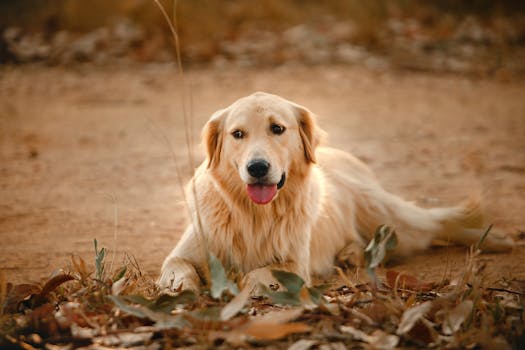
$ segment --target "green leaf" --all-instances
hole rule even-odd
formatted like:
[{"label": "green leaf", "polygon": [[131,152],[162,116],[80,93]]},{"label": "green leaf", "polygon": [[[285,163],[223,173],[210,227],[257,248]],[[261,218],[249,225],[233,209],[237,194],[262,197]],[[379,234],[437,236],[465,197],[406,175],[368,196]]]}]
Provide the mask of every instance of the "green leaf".
[{"label": "green leaf", "polygon": [[196,299],[196,295],[191,291],[183,291],[176,295],[172,295],[164,294],[160,295],[157,299],[150,300],[140,295],[129,295],[121,297],[125,301],[145,307],[153,311],[157,311],[169,314],[177,305],[188,304],[193,303]]},{"label": "green leaf", "polygon": [[313,287],[306,287],[303,279],[296,274],[288,271],[280,270],[271,270],[272,274],[278,281],[281,285],[287,289],[286,291],[272,291],[266,286],[260,284],[260,288],[263,292],[263,294],[270,298],[272,302],[276,304],[297,306],[302,305],[301,296],[301,292],[304,288],[306,290],[302,292],[307,292],[311,302],[317,305],[321,302],[323,286]]},{"label": "green leaf", "polygon": [[141,318],[145,318],[147,317],[143,310],[143,308],[127,304],[124,298],[114,295],[109,295],[108,298],[121,310],[131,315]]},{"label": "green leaf", "polygon": [[217,257],[210,253],[208,257],[211,277],[211,296],[215,299],[220,299],[224,291],[229,291],[232,295],[237,295],[239,292],[236,284],[231,281],[227,278],[225,270],[221,262]]},{"label": "green leaf", "polygon": [[[155,322],[155,326],[160,329],[167,329],[176,328],[180,329],[187,326],[187,321],[180,315],[176,316],[163,312],[157,312],[152,310],[147,307],[140,304],[137,306],[128,304],[125,300],[129,297],[122,297],[111,295],[107,297],[122,311],[139,318],[146,318]],[[139,296],[135,296],[131,299],[144,303],[148,301],[146,298]]]},{"label": "green leaf", "polygon": [[297,306],[301,305],[301,301],[298,293],[293,293],[289,291],[279,291],[275,292],[267,290],[265,293],[272,301],[275,304],[286,305]]},{"label": "green leaf", "polygon": [[220,321],[221,319],[221,312],[222,308],[217,306],[213,306],[205,308],[196,310],[190,313],[194,318],[205,321]]},{"label": "green leaf", "polygon": [[314,287],[310,287],[312,288],[308,288],[308,292],[310,296],[310,298],[314,304],[319,305],[322,299],[322,292],[316,288]]},{"label": "green leaf", "polygon": [[190,304],[194,303],[197,298],[194,292],[187,290],[174,296],[166,294],[162,295],[153,302],[149,307],[151,310],[169,313],[178,305],[183,305]]},{"label": "green leaf", "polygon": [[272,274],[279,282],[283,286],[291,293],[295,293],[295,294],[299,293],[304,284],[304,280],[296,274],[288,271],[280,270],[271,270]]},{"label": "green leaf", "polygon": [[124,277],[125,274],[127,270],[127,266],[123,266],[115,275],[114,274],[113,281],[117,281]]},{"label": "green leaf", "polygon": [[98,243],[96,239],[94,239],[95,257],[96,277],[97,279],[102,280],[104,276],[104,268],[105,248],[102,248],[99,252],[98,247]]}]

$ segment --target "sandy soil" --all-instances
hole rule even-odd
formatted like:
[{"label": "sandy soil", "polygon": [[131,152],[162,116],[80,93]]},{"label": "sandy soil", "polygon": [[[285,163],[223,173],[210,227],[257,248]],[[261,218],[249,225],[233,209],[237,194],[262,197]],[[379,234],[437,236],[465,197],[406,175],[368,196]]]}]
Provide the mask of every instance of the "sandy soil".
[{"label": "sandy soil", "polygon": [[[37,280],[68,264],[72,255],[78,255],[91,263],[94,257],[93,239],[98,239],[99,245],[113,248],[116,227],[116,265],[126,252],[135,256],[146,275],[156,276],[163,258],[176,242],[184,227],[185,211],[174,157],[185,181],[189,178],[191,166],[188,160],[181,101],[181,82],[171,65],[154,65],[120,68],[79,67],[72,69],[34,67],[0,68],[0,269],[6,272],[8,280],[16,283]],[[452,205],[474,191],[483,191],[489,220],[499,229],[513,234],[517,239],[516,249],[509,254],[484,255],[493,278],[525,278],[525,246],[520,234],[525,228],[525,81],[509,77],[504,81],[491,78],[474,78],[388,71],[376,72],[347,67],[301,68],[288,67],[271,70],[198,70],[187,72],[186,79],[194,101],[187,108],[193,116],[190,134],[198,161],[202,159],[202,152],[198,145],[199,129],[212,112],[255,90],[274,92],[307,106],[319,115],[320,123],[330,136],[329,143],[356,154],[371,166],[388,189],[425,205]],[[395,269],[410,271],[426,279],[436,279],[450,271],[456,271],[464,265],[465,248],[437,248],[402,262]]]}]

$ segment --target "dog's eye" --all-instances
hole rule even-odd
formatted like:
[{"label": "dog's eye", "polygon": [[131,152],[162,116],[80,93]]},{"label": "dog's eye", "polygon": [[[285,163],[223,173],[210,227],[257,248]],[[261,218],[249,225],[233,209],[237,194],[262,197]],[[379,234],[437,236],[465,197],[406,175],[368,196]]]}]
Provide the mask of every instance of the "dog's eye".
[{"label": "dog's eye", "polygon": [[245,135],[243,131],[239,130],[236,130],[231,133],[234,138],[237,139],[242,139]]},{"label": "dog's eye", "polygon": [[271,124],[271,126],[270,128],[273,134],[279,135],[285,132],[285,127],[277,124]]}]

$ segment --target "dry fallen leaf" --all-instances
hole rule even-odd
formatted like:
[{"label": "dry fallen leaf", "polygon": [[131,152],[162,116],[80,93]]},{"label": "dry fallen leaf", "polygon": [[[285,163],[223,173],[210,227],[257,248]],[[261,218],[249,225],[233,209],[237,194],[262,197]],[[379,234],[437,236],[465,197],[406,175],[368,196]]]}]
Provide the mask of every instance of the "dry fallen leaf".
[{"label": "dry fallen leaf", "polygon": [[362,331],[351,326],[341,326],[340,329],[343,333],[347,333],[349,334],[356,340],[365,342],[369,342],[369,335]]},{"label": "dry fallen leaf", "polygon": [[425,316],[425,314],[429,312],[432,306],[432,302],[428,301],[410,308],[405,311],[402,316],[397,331],[396,330],[397,335],[401,335],[405,334],[411,330],[417,322]]},{"label": "dry fallen leaf", "polygon": [[127,348],[134,346],[138,346],[148,344],[153,336],[153,332],[147,332],[143,333],[139,332],[121,332],[123,333],[112,334],[95,337],[93,339],[93,344],[100,346],[114,347]]},{"label": "dry fallen leaf", "polygon": [[421,344],[426,344],[427,346],[431,343],[435,342],[439,339],[440,335],[434,328],[434,324],[427,319],[423,318],[416,322],[410,331],[405,335],[412,340],[414,340]]},{"label": "dry fallen leaf", "polygon": [[282,324],[278,324],[266,322],[250,322],[243,328],[242,332],[248,335],[256,340],[274,340],[282,338],[290,334],[297,333],[305,333],[311,331],[311,327],[306,324],[299,322],[295,322]]},{"label": "dry fallen leaf", "polygon": [[242,291],[231,300],[227,305],[222,308],[220,315],[221,320],[226,321],[230,319],[234,316],[243,308],[250,296],[251,291],[249,287],[245,287]]},{"label": "dry fallen leaf", "polygon": [[288,350],[307,350],[318,343],[318,341],[309,339],[302,339],[297,341],[288,348]]},{"label": "dry fallen leaf", "polygon": [[452,310],[446,314],[445,318],[442,325],[442,330],[445,335],[451,335],[459,330],[461,326],[471,313],[473,309],[473,300],[465,300],[459,304]]},{"label": "dry fallen leaf", "polygon": [[389,334],[379,329],[375,330],[371,335],[366,334],[366,333],[351,326],[341,326],[340,328],[342,332],[352,335],[353,339],[364,342],[370,344],[373,349],[389,350],[395,348],[399,342],[399,337],[395,335]]},{"label": "dry fallen leaf", "polygon": [[20,284],[12,287],[7,294],[3,307],[2,312],[5,313],[14,313],[18,311],[21,303],[29,299],[33,295],[40,293],[41,289],[38,285],[32,284]]},{"label": "dry fallen leaf", "polygon": [[301,308],[294,308],[292,309],[288,309],[276,311],[272,311],[260,316],[253,318],[254,322],[259,322],[264,323],[268,322],[273,323],[284,323],[292,321],[296,319],[303,314],[304,310]]},{"label": "dry fallen leaf", "polygon": [[41,292],[39,293],[41,298],[45,298],[48,294],[52,292],[57,288],[64,283],[75,279],[72,275],[66,274],[63,273],[55,276],[48,280],[42,288]]},{"label": "dry fallen leaf", "polygon": [[209,335],[212,340],[217,339],[224,339],[233,346],[242,346],[248,340],[275,340],[285,337],[290,334],[299,333],[303,333],[311,331],[311,327],[301,322],[292,322],[304,312],[302,308],[291,309],[270,312],[262,316],[253,317],[246,323],[242,324],[228,332],[224,331],[213,332]]},{"label": "dry fallen leaf", "polygon": [[394,349],[398,345],[399,341],[399,337],[395,335],[387,333],[379,329],[373,332],[369,337],[369,342],[371,346],[375,349],[383,350],[387,350]]}]

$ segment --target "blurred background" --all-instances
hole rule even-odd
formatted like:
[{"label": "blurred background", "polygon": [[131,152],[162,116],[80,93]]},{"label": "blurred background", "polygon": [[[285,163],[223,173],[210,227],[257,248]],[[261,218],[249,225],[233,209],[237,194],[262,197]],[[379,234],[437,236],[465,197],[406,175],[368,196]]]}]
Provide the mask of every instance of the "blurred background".
[{"label": "blurred background", "polygon": [[[420,1],[415,0],[323,1],[266,0],[254,1],[239,0],[217,1],[212,0],[172,1],[162,0],[162,4],[175,21],[181,40],[183,60],[186,65],[209,65],[270,66],[303,63],[311,65],[324,64],[363,64],[371,68],[397,67],[420,70],[484,73],[507,71],[523,73],[525,65],[525,2],[508,0],[480,0],[460,1],[454,0]],[[0,61],[12,63],[41,62],[52,65],[69,65],[81,62],[100,64],[134,62],[165,62],[173,59],[172,37],[154,0],[93,0],[89,1],[69,0],[40,1],[28,0],[0,0]]]}]

